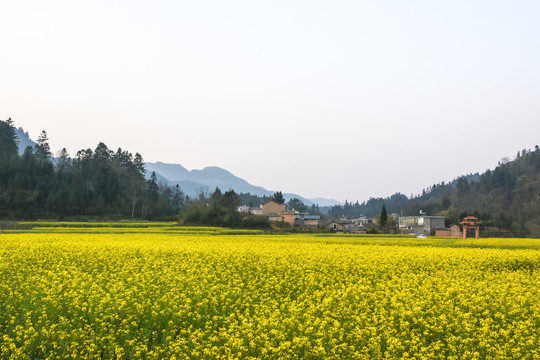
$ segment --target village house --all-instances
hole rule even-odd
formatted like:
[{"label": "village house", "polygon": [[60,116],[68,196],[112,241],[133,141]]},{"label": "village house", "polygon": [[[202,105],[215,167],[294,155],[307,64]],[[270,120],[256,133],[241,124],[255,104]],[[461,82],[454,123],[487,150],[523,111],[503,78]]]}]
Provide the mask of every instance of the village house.
[{"label": "village house", "polygon": [[250,207],[246,205],[240,206],[236,209],[240,212],[246,212],[255,215],[262,215],[266,217],[271,221],[282,221],[280,214],[286,211],[286,204],[280,204],[274,201],[268,201],[264,203],[259,207]]},{"label": "village house", "polygon": [[388,214],[388,217],[395,221],[396,222],[398,222],[400,215],[401,214],[395,213],[390,213],[392,214]]},{"label": "village house", "polygon": [[459,225],[453,224],[455,225],[452,225],[448,228],[435,229],[435,236],[440,237],[460,237],[464,236]]},{"label": "village house", "polygon": [[309,228],[318,228],[320,224],[321,216],[319,215],[305,215],[304,218],[304,227]]},{"label": "village house", "polygon": [[253,209],[249,206],[245,205],[240,205],[242,206],[238,206],[237,211],[240,212],[251,213],[251,209]]},{"label": "village house", "polygon": [[249,213],[255,215],[262,215],[262,207],[252,207],[245,205],[241,205],[243,206],[239,206],[237,209],[238,212],[242,212]]},{"label": "village house", "polygon": [[439,237],[450,237],[451,235],[451,230],[447,228],[444,228],[440,229],[434,229],[434,236]]},{"label": "village house", "polygon": [[341,220],[342,221],[334,221],[330,222],[327,226],[330,231],[336,233],[340,233],[361,234],[367,234],[367,228],[362,225],[357,225],[354,223],[349,221],[345,221]]},{"label": "village house", "polygon": [[280,214],[281,218],[281,220],[288,223],[293,226],[303,226],[304,224],[304,216],[307,214],[295,212],[288,212],[286,213],[282,213]]},{"label": "village house", "polygon": [[278,222],[283,221],[293,226],[297,226],[305,228],[318,228],[320,223],[321,217],[318,215],[309,215],[306,213],[301,213],[294,211],[286,212],[286,204],[280,204],[271,200],[262,204],[261,207],[255,208],[247,206],[238,206],[238,212],[247,212],[256,215],[262,215],[268,218],[269,222]]},{"label": "village house", "polygon": [[327,224],[328,229],[330,229],[330,231],[338,233],[340,232],[344,232],[349,223],[348,222],[338,221],[331,221],[331,222]]},{"label": "village house", "polygon": [[351,234],[366,234],[368,229],[362,225],[354,225],[350,224],[348,227],[348,228],[347,232]]},{"label": "village house", "polygon": [[266,202],[261,205],[261,211],[262,209],[261,215],[265,216],[267,217],[269,221],[282,221],[281,215],[280,214],[286,211],[286,205],[284,204],[280,204],[274,201],[271,200]]},{"label": "village house", "polygon": [[[354,224],[356,225],[360,225],[365,226],[373,223],[374,221],[374,219],[373,218],[369,218],[363,215],[358,218],[349,220],[348,220],[349,222]],[[345,222],[347,220],[344,220],[341,222]]]},{"label": "village house", "polygon": [[317,215],[309,215],[305,213],[293,212],[280,213],[281,220],[288,223],[292,226],[297,226],[307,228],[318,228],[321,216]]},{"label": "village house", "polygon": [[286,211],[286,205],[284,204],[280,204],[274,201],[270,200],[262,204],[261,207],[262,211],[262,215],[271,215],[283,213]]},{"label": "village house", "polygon": [[[399,217],[399,228],[402,234],[413,234],[417,236],[421,235],[430,236],[435,235],[435,230],[446,229],[445,224],[445,216],[429,216],[422,214],[418,216]],[[439,234],[443,234],[440,231]]]},{"label": "village house", "polygon": [[297,226],[303,225],[304,221],[303,216],[305,214],[303,214],[291,212],[289,213],[280,213],[281,221],[288,223],[292,226],[298,225]]}]

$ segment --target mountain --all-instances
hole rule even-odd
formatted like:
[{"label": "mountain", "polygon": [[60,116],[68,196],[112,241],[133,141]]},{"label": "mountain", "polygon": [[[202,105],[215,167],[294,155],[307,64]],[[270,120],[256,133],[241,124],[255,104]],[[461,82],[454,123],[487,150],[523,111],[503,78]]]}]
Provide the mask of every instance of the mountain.
[{"label": "mountain", "polygon": [[19,155],[22,155],[27,147],[29,146],[33,148],[34,148],[36,144],[35,142],[31,140],[28,133],[23,130],[23,129],[19,127],[20,128],[16,129],[16,134],[18,138],[19,143],[18,148],[19,146]]},{"label": "mountain", "polygon": [[154,163],[145,163],[148,177],[153,171],[160,175],[167,180],[166,183],[170,185],[174,185],[178,184],[185,193],[191,196],[195,195],[202,190],[205,191],[213,191],[217,187],[225,191],[233,189],[238,193],[248,193],[255,194],[259,196],[268,195],[272,195],[274,192],[250,184],[246,181],[236,176],[224,169],[214,166],[210,167],[206,167],[201,170],[189,170],[178,164],[170,164],[159,162]]},{"label": "mountain", "polygon": [[311,202],[317,204],[321,207],[326,207],[338,205],[342,204],[338,201],[333,199],[319,198],[312,198],[314,199],[309,199]]},{"label": "mountain", "polygon": [[[275,192],[262,187],[253,185],[222,168],[214,166],[206,167],[201,170],[189,170],[178,164],[171,164],[159,162],[153,163],[146,163],[147,174],[148,178],[152,172],[155,172],[159,180],[171,186],[178,184],[184,193],[190,196],[197,196],[201,191],[211,193],[217,187],[224,191],[231,189],[238,193],[250,194],[260,196],[272,196]],[[282,194],[287,202],[293,198],[297,198],[308,206],[315,204],[319,204],[319,206],[332,206],[340,203],[336,200],[319,198],[315,199],[307,199],[297,194],[289,193]]]},{"label": "mountain", "polygon": [[172,182],[177,181],[186,180],[189,176],[189,170],[178,164],[170,164],[159,162],[154,163],[146,163],[147,172],[151,173],[153,171],[167,179]]}]

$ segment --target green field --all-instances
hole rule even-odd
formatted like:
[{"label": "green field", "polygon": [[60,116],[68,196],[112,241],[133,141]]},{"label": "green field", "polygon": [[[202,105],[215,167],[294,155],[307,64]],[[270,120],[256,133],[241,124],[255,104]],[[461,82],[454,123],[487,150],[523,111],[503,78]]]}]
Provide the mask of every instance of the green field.
[{"label": "green field", "polygon": [[419,239],[402,236],[363,236],[319,234],[269,234],[259,231],[179,227],[171,223],[40,223],[21,224],[25,229],[0,233],[0,359],[7,359],[260,359],[369,359],[373,358],[456,359],[540,359],[540,239]]}]

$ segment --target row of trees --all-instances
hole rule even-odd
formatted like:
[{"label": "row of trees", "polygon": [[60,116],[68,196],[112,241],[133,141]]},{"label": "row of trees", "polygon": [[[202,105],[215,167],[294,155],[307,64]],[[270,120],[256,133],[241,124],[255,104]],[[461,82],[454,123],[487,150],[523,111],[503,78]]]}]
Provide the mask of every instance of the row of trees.
[{"label": "row of trees", "polygon": [[397,193],[387,198],[371,198],[367,201],[360,203],[357,201],[354,203],[346,200],[344,205],[336,205],[328,209],[328,217],[333,218],[339,218],[343,217],[352,219],[362,216],[374,217],[378,215],[384,205],[389,213],[399,213],[406,207],[409,200],[406,196],[400,193]]},{"label": "row of trees", "polygon": [[142,157],[139,153],[133,154],[120,148],[116,152],[109,149],[105,144],[101,143],[94,149],[79,150],[73,159],[63,148],[56,159],[52,159],[46,131],[41,132],[34,149],[27,147],[22,156],[18,156],[18,141],[12,120],[0,121],[0,216],[4,218],[52,218],[97,217],[143,219],[170,219],[179,212],[184,203],[184,196],[179,187],[169,187],[158,184],[155,173],[147,181],[145,175],[146,171]]},{"label": "row of trees", "polygon": [[227,227],[260,228],[269,228],[269,223],[267,218],[263,216],[251,215],[247,213],[242,213],[237,210],[240,203],[240,197],[233,189],[229,190],[224,193],[217,187],[212,195],[208,198],[201,193],[197,198],[191,199],[188,198],[186,205],[180,213],[180,222],[186,225],[201,225]]}]

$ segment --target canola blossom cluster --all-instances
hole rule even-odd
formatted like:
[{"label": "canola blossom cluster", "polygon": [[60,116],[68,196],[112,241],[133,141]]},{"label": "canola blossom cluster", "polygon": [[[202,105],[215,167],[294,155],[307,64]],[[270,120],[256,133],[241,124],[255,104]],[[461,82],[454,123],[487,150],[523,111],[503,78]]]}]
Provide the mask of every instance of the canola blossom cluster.
[{"label": "canola blossom cluster", "polygon": [[191,227],[185,232],[164,227],[151,232],[134,229],[125,233],[84,228],[60,231],[50,227],[0,235],[0,358],[9,359],[393,359],[540,359],[540,252],[538,240],[503,240],[491,239],[466,242],[441,243],[434,239],[421,240],[383,237],[334,236],[311,234],[276,235],[257,233],[220,233],[218,229],[206,228],[199,233]]}]

